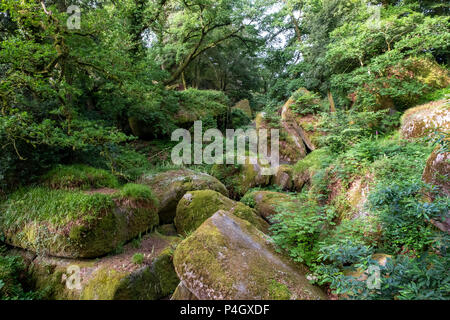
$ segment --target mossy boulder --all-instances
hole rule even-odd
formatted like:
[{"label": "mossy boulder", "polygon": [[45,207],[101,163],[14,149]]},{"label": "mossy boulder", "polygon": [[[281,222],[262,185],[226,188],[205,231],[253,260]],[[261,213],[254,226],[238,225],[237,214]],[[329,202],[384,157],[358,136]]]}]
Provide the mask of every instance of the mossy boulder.
[{"label": "mossy boulder", "polygon": [[401,129],[402,138],[408,139],[419,138],[429,136],[437,130],[446,133],[450,133],[450,102],[447,98],[443,100],[436,101],[407,110],[404,114],[401,121],[402,124]]},{"label": "mossy boulder", "polygon": [[310,284],[305,276],[305,268],[292,262],[287,258],[277,253],[271,239],[248,222],[239,218],[228,212],[219,211],[201,225],[193,234],[179,244],[174,255],[174,265],[177,273],[184,286],[199,300],[263,300],[286,299],[326,299],[327,297],[320,289]]},{"label": "mossy boulder", "polygon": [[[307,152],[306,146],[294,127],[290,123],[280,120],[280,122],[276,124],[269,122],[265,113],[259,113],[256,117],[255,122],[257,130],[266,129],[268,130],[273,129],[278,129],[280,134],[279,137],[279,148],[280,162],[282,163],[293,164],[306,156]],[[292,101],[286,104],[289,106],[289,103],[295,103]],[[269,141],[270,144],[270,138]]]},{"label": "mossy boulder", "polygon": [[240,198],[251,188],[270,185],[271,175],[264,175],[264,169],[270,169],[270,165],[263,165],[259,163],[251,164],[247,157],[246,164],[234,165],[217,164],[212,167],[211,174],[224,183],[229,191],[232,198]]},{"label": "mossy boulder", "polygon": [[257,228],[266,233],[268,229],[268,224],[260,217],[256,214],[255,210],[243,204],[243,203],[234,201],[215,191],[209,190],[203,190],[200,191],[187,192],[178,204],[176,213],[175,224],[177,231],[181,234],[188,234],[193,231],[194,231],[206,220],[218,211],[223,210],[228,211],[240,218],[246,220],[251,223]]},{"label": "mossy boulder", "polygon": [[[142,238],[138,247],[133,243],[124,246],[121,253],[93,260],[80,260],[38,256],[31,261],[28,269],[29,277],[34,284],[35,289],[43,293],[45,299],[52,300],[155,300],[170,296],[180,283],[173,267],[172,258],[175,247],[180,238],[163,236],[153,233]],[[133,255],[139,253],[144,257],[142,263],[138,264],[133,261]],[[79,287],[75,284],[79,274]]]},{"label": "mossy boulder", "polygon": [[173,294],[171,298],[171,300],[198,300],[195,295],[191,292],[187,288],[183,283],[184,282],[180,282],[180,283]]},{"label": "mossy boulder", "polygon": [[239,101],[236,105],[232,107],[232,111],[235,110],[240,110],[251,119],[253,115],[252,112],[250,105],[250,103],[248,99],[244,99],[244,100]]},{"label": "mossy boulder", "polygon": [[228,192],[225,186],[217,179],[205,173],[199,173],[189,170],[181,169],[179,170],[173,170],[157,174],[145,174],[139,179],[140,183],[150,186],[159,200],[159,211],[160,223],[167,224],[173,223],[176,213],[176,208],[178,203],[187,191],[206,190],[214,190],[228,197]]},{"label": "mossy boulder", "polygon": [[84,165],[79,164],[77,165],[57,165],[42,176],[41,180],[43,185],[54,189],[80,189],[82,190],[104,188],[118,188],[119,183],[116,177],[112,173],[105,170],[99,169]]},{"label": "mossy boulder", "polygon": [[277,192],[265,191],[254,191],[246,194],[241,201],[245,203],[252,204],[256,210],[258,214],[268,222],[273,223],[272,217],[277,214],[278,209],[281,205],[288,206],[298,206],[301,204],[292,197],[287,194]]},{"label": "mossy boulder", "polygon": [[121,190],[105,189],[86,191],[53,190],[41,187],[23,189],[14,193],[1,205],[0,230],[4,235],[7,244],[41,254],[46,254],[59,257],[78,258],[95,258],[111,252],[120,244],[133,238],[159,224],[159,219],[157,211],[157,202],[148,187],[133,185],[132,190],[141,190],[142,194],[130,194],[128,185]]},{"label": "mossy boulder", "polygon": [[294,185],[293,176],[293,167],[289,165],[280,165],[277,169],[275,174],[272,178],[272,184],[278,186],[283,190],[290,190],[292,189]]}]

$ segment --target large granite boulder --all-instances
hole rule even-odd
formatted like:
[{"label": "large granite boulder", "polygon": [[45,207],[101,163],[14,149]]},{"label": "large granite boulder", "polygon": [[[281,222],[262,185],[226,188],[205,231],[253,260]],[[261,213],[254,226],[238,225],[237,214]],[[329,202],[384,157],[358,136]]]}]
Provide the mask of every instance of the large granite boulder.
[{"label": "large granite boulder", "polygon": [[253,164],[247,159],[246,164],[236,165],[217,164],[213,166],[211,174],[225,184],[230,192],[230,195],[233,199],[242,197],[248,191],[252,188],[266,186],[270,184],[272,176],[270,175],[265,175],[264,169],[270,170],[270,165],[263,165],[259,163]]},{"label": "large granite boulder", "polygon": [[66,190],[53,190],[41,187],[22,189],[11,195],[0,207],[0,230],[4,237],[7,244],[41,254],[46,254],[59,257],[76,258],[93,258],[105,255],[113,251],[122,243],[130,240],[142,233],[146,232],[159,224],[159,219],[157,211],[157,201],[148,187],[134,184],[124,186],[122,190],[108,189],[102,189],[86,191]]},{"label": "large granite boulder", "polygon": [[250,105],[250,103],[248,99],[244,99],[246,100],[242,100],[237,103],[236,104],[236,105],[232,107],[232,111],[235,110],[240,110],[251,119],[253,115],[252,116],[252,111]]},{"label": "large granite boulder", "polygon": [[406,139],[419,138],[429,136],[435,132],[436,130],[441,132],[448,133],[450,132],[450,104],[448,99],[444,99],[439,101],[436,101],[407,110],[403,115],[401,123],[402,123],[401,130],[402,137]]},{"label": "large granite boulder", "polygon": [[[9,254],[22,255],[28,263],[29,281],[34,284],[34,289],[38,290],[44,294],[44,299],[57,300],[155,300],[168,297],[173,293],[180,281],[175,272],[172,261],[173,252],[180,238],[163,236],[154,233],[143,237],[138,244],[133,242],[124,246],[120,253],[93,260],[81,260],[49,257],[43,256],[30,256],[29,252],[13,250]],[[141,259],[136,259],[137,255]]]},{"label": "large granite boulder", "polygon": [[187,191],[206,190],[214,190],[228,197],[228,192],[225,186],[217,179],[205,173],[199,173],[185,169],[179,169],[156,174],[145,174],[139,179],[140,183],[150,186],[154,192],[159,201],[159,212],[160,222],[166,224],[173,223],[176,213],[176,208],[178,203]]},{"label": "large granite boulder", "polygon": [[299,206],[300,204],[297,200],[287,194],[277,192],[265,191],[254,191],[246,194],[241,201],[255,208],[258,214],[263,218],[270,223],[274,223],[272,217],[277,214],[280,207],[283,206]]},{"label": "large granite boulder", "polygon": [[294,264],[288,259],[276,252],[271,239],[248,222],[239,218],[228,212],[219,211],[201,225],[193,234],[179,244],[174,255],[174,266],[184,287],[200,300],[224,300],[233,299],[237,300],[296,299],[326,299],[327,297],[320,289],[310,284],[305,276],[306,269],[299,265]]},{"label": "large granite boulder", "polygon": [[246,220],[263,232],[267,232],[268,228],[268,224],[260,217],[256,214],[255,210],[243,204],[243,203],[234,201],[215,191],[209,190],[204,190],[200,191],[195,191],[186,193],[179,203],[177,207],[175,222],[176,230],[181,234],[188,234],[193,231],[194,231],[206,220],[219,210],[229,211],[242,219]]}]

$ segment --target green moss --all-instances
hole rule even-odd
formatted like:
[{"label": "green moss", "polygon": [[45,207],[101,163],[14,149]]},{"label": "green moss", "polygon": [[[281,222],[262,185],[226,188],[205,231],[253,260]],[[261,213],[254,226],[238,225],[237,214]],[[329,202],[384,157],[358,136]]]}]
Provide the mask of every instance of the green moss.
[{"label": "green moss", "polygon": [[58,165],[45,174],[42,178],[44,185],[56,189],[80,189],[84,190],[94,188],[103,188],[101,187],[116,188],[119,184],[117,178],[108,171],[91,167],[84,165]]},{"label": "green moss", "polygon": [[97,271],[96,274],[83,289],[81,296],[81,300],[115,300],[117,288],[120,286],[121,281],[123,281],[125,274],[121,272],[115,270],[111,270],[104,268]]},{"label": "green moss", "polygon": [[327,148],[322,148],[314,151],[309,154],[303,159],[297,162],[293,168],[295,174],[300,174],[308,170],[312,171],[321,169],[325,165],[331,161],[331,157],[329,152]]},{"label": "green moss", "polygon": [[40,252],[65,257],[94,257],[111,252],[119,243],[133,238],[140,233],[148,230],[159,223],[156,205],[150,202],[125,198],[113,200],[112,196],[98,193],[89,194],[78,191],[54,190],[43,188],[29,188],[20,190],[12,195],[2,206],[3,213],[0,217],[0,225],[5,237],[5,241],[12,245],[36,252]]},{"label": "green moss", "polygon": [[233,286],[233,280],[227,274],[227,269],[221,264],[217,258],[217,253],[221,248],[227,248],[227,242],[216,228],[210,224],[205,224],[195,232],[195,237],[191,236],[181,242],[174,254],[174,265],[178,274],[182,275],[186,272],[194,271],[186,268],[189,266],[195,266],[195,272],[205,285],[205,289],[208,289],[209,284],[213,283],[219,288],[221,292],[231,293],[236,290]]},{"label": "green moss", "polygon": [[137,253],[133,255],[132,259],[133,263],[138,265],[143,264],[144,260],[144,255],[141,253]]},{"label": "green moss", "polygon": [[102,194],[87,194],[79,191],[52,190],[40,187],[32,188],[22,189],[14,193],[2,204],[1,208],[3,213],[0,218],[1,224],[6,228],[13,226],[24,225],[31,222],[47,222],[57,226],[62,226],[74,221],[88,222],[102,215],[106,211],[114,208],[114,202],[110,196]]},{"label": "green moss", "polygon": [[274,300],[289,300],[291,297],[291,293],[286,285],[283,284],[275,280],[272,280],[271,284],[269,286],[269,294],[271,299]]},{"label": "green moss", "polygon": [[220,210],[224,210],[232,212],[235,215],[253,224],[261,230],[266,231],[267,227],[265,222],[255,214],[255,211],[242,203],[234,201],[217,192],[209,190],[188,192],[180,201],[177,207],[177,214],[175,220],[175,225],[179,234],[187,234],[195,230],[207,219]]},{"label": "green moss", "polygon": [[157,277],[159,281],[161,295],[165,298],[174,292],[180,281],[176,273],[173,265],[173,261],[174,247],[170,246],[161,252],[155,260],[153,264],[153,270]]}]

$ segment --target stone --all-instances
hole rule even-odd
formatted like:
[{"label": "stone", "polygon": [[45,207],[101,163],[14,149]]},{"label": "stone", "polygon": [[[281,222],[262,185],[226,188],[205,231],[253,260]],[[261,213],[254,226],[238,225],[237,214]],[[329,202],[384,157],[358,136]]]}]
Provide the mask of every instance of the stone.
[{"label": "stone", "polygon": [[269,227],[266,221],[257,215],[254,209],[248,207],[242,203],[234,201],[217,192],[210,190],[204,190],[200,191],[187,192],[180,201],[177,207],[177,211],[175,221],[176,228],[179,234],[188,234],[191,232],[196,230],[201,224],[215,213],[220,210],[228,211],[237,216],[249,222],[263,232],[267,232]]},{"label": "stone", "polygon": [[174,255],[174,265],[177,273],[184,286],[199,300],[254,300],[295,299],[327,299],[326,295],[318,288],[310,284],[304,275],[307,271],[304,266],[295,264],[285,257],[275,251],[273,240],[246,221],[241,219],[226,211],[219,211],[201,225],[193,234],[179,244]]},{"label": "stone", "polygon": [[191,170],[183,169],[179,170],[173,170],[157,174],[145,174],[139,179],[140,183],[150,186],[154,192],[159,201],[159,212],[160,222],[163,224],[168,224],[173,223],[176,213],[176,207],[181,199],[188,191],[203,190],[214,190],[228,197],[228,192],[225,186],[217,179],[205,173],[198,173]]}]

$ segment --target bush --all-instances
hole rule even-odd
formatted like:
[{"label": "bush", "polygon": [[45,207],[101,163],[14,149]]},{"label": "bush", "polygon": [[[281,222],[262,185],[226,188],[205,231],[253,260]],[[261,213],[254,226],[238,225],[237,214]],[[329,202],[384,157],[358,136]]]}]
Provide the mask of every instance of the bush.
[{"label": "bush", "polygon": [[332,225],[332,221],[335,216],[335,212],[330,208],[320,206],[314,201],[308,199],[306,194],[299,194],[299,202],[303,204],[300,207],[293,202],[280,204],[277,208],[277,214],[270,219],[276,223],[271,228],[273,238],[275,242],[281,249],[286,250],[291,257],[296,261],[311,264],[317,257],[317,249],[316,245],[322,232]]},{"label": "bush", "polygon": [[26,267],[23,259],[19,256],[15,256],[5,255],[2,248],[0,248],[0,300],[26,300],[37,299],[41,296],[37,292],[25,291],[20,278],[24,275],[26,271]]}]

